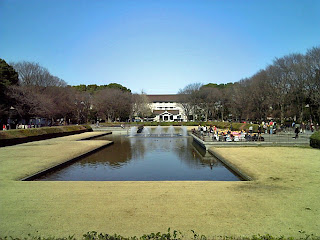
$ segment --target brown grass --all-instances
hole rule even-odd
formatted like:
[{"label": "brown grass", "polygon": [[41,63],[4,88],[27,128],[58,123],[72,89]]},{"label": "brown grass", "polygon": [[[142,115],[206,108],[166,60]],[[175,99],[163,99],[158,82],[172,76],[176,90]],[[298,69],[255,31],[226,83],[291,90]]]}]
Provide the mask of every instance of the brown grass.
[{"label": "brown grass", "polygon": [[[35,158],[40,154],[46,155],[48,148],[42,147],[54,143],[51,139],[45,145],[33,146],[34,153],[17,154],[19,145],[0,149],[1,158],[0,162],[1,172],[0,192],[1,196],[0,217],[6,220],[0,222],[0,236],[25,236],[29,233],[44,236],[66,236],[74,234],[79,237],[85,232],[93,230],[106,233],[117,233],[127,237],[152,232],[166,232],[167,228],[176,229],[185,233],[193,230],[208,237],[215,235],[244,236],[269,233],[276,237],[282,235],[300,237],[299,229],[320,236],[320,214],[319,187],[320,151],[316,149],[302,148],[222,148],[214,149],[256,180],[249,182],[97,182],[24,182],[11,180],[49,165],[63,155],[67,158],[83,149],[91,141],[84,141],[85,144],[69,146],[65,140],[64,147],[49,156],[47,161],[38,162]],[[7,159],[2,158],[4,153]]]}]

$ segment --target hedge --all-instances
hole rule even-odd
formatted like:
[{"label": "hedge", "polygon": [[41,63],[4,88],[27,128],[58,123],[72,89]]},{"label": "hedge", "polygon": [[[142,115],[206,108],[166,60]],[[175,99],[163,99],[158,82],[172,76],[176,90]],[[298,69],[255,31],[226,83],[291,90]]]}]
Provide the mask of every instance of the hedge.
[{"label": "hedge", "polygon": [[75,134],[92,131],[92,128],[88,125],[67,125],[69,126],[46,127],[39,128],[17,129],[10,130],[4,131],[0,131],[0,147],[4,146],[8,146],[18,144],[29,142],[65,136]]},{"label": "hedge", "polygon": [[320,150],[320,130],[316,132],[311,135],[310,140],[310,146],[314,148],[319,148]]},{"label": "hedge", "polygon": [[[298,231],[304,235],[297,237],[273,236],[269,234],[262,235],[242,236],[209,236],[201,235],[197,233],[193,230],[190,231],[189,237],[185,237],[185,233],[175,230],[171,231],[169,227],[168,232],[163,233],[159,232],[156,233],[144,234],[142,236],[138,236],[125,237],[118,234],[111,234],[99,233],[95,231],[91,231],[84,234],[78,239],[87,240],[181,240],[185,239],[196,240],[223,239],[238,240],[293,240],[297,239],[302,240],[319,240],[320,238],[319,236],[312,234],[307,234],[303,231]],[[29,233],[28,236],[18,237],[11,237],[6,236],[4,237],[0,237],[0,240],[55,240],[75,240],[77,239],[74,235],[66,237],[53,237],[55,236],[47,237],[33,236]]]}]

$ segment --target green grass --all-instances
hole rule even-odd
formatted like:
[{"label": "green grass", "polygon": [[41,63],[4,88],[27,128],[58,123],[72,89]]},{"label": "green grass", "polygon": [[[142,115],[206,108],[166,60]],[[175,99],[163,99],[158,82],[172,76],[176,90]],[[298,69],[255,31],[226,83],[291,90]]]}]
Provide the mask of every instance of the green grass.
[{"label": "green grass", "polygon": [[88,125],[70,125],[66,126],[48,127],[37,128],[21,129],[16,129],[5,131],[1,131],[0,134],[0,139],[9,139],[22,138],[34,136],[44,135],[48,134],[61,133],[77,131],[82,130],[88,130],[88,131],[92,130],[90,126]]}]

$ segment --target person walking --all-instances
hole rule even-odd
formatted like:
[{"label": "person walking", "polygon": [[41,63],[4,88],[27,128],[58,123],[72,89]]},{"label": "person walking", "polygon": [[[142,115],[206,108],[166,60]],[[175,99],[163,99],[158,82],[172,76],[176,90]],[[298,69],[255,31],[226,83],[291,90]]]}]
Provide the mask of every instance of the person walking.
[{"label": "person walking", "polygon": [[299,138],[298,137],[299,132],[300,132],[298,127],[296,127],[295,130],[295,139]]},{"label": "person walking", "polygon": [[260,138],[261,134],[262,129],[260,124],[259,123],[258,130],[258,135]]},{"label": "person walking", "polygon": [[252,124],[249,128],[249,133],[252,134],[253,132],[253,128]]},{"label": "person walking", "polygon": [[206,125],[204,125],[203,130],[203,135],[206,136],[207,134],[207,129]]},{"label": "person walking", "polygon": [[300,129],[301,133],[305,134],[305,132],[306,126],[304,122],[302,122],[301,127],[301,131]]},{"label": "person walking", "polygon": [[273,124],[274,123],[270,122],[269,129],[269,134],[272,135],[273,133]]},{"label": "person walking", "polygon": [[210,125],[209,132],[209,136],[212,137],[213,135],[213,130],[212,125]]}]

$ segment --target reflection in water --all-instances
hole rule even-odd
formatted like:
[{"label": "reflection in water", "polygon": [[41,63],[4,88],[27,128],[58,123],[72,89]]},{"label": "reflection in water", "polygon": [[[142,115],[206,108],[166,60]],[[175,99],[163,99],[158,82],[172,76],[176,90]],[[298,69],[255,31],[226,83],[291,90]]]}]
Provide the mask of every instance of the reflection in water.
[{"label": "reflection in water", "polygon": [[105,139],[114,141],[114,144],[107,147],[69,166],[39,180],[43,180],[104,181],[146,181],[185,180],[210,180],[237,181],[240,179],[227,169],[218,161],[204,151],[188,137],[166,137],[149,137],[145,138],[107,135],[96,139]]}]

